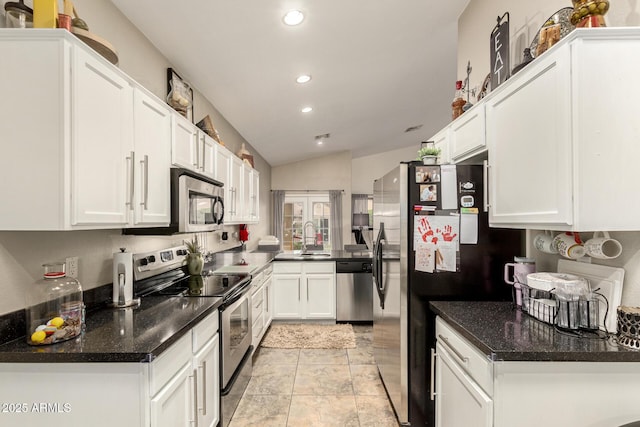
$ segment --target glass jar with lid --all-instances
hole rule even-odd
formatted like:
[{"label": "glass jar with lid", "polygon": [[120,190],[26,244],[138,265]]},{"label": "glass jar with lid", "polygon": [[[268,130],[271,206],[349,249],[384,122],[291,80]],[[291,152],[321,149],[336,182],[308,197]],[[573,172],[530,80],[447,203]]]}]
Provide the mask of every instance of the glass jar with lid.
[{"label": "glass jar with lid", "polygon": [[26,315],[27,331],[26,336],[28,344],[35,345],[45,345],[67,340],[78,336],[84,328],[84,308],[82,288],[80,284],[75,278],[67,277],[64,262],[43,264],[44,270],[43,278],[30,287],[27,292],[27,301]]},{"label": "glass jar with lid", "polygon": [[33,10],[29,7],[25,5],[23,0],[19,0],[18,2],[8,2],[4,4],[5,22],[5,26],[8,28],[33,28]]}]

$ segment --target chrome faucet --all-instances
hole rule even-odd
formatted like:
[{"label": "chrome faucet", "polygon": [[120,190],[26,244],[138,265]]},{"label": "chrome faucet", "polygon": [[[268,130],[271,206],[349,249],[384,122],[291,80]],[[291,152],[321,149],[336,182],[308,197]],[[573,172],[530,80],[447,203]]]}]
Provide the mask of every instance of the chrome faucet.
[{"label": "chrome faucet", "polygon": [[311,226],[313,234],[313,246],[317,245],[317,239],[316,241],[317,231],[313,222],[314,221],[308,221],[304,223],[302,231],[302,250],[301,248],[302,253],[308,252],[307,251],[307,237],[306,233],[308,225],[309,226]]}]

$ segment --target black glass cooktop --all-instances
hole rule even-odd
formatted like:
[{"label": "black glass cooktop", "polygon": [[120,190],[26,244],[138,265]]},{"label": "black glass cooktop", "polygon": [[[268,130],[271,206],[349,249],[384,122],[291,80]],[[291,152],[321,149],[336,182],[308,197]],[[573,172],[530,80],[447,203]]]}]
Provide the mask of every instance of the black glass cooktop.
[{"label": "black glass cooktop", "polygon": [[221,297],[225,299],[238,292],[246,286],[250,284],[250,275],[209,275],[207,276],[192,276],[186,277],[170,286],[156,292],[152,295],[180,296],[201,297]]}]

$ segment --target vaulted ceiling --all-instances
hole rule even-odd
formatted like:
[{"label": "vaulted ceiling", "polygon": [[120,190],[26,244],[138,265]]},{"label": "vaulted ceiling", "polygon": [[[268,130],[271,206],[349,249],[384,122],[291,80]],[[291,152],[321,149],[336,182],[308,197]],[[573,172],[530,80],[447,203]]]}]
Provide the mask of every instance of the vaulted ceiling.
[{"label": "vaulted ceiling", "polygon": [[[416,146],[450,121],[452,96],[455,88],[456,66],[457,19],[469,0],[430,1],[426,0],[197,0],[182,2],[163,0],[111,0],[153,43],[194,87],[198,89],[260,154],[273,166],[350,149],[354,158],[412,145]],[[282,15],[293,8],[302,11],[306,19],[297,26],[285,26]],[[296,77],[307,73],[313,78],[307,84],[296,83]],[[330,134],[319,146],[316,136]],[[309,114],[300,112],[305,105],[314,108]],[[422,126],[411,133],[404,130],[414,126]]]}]

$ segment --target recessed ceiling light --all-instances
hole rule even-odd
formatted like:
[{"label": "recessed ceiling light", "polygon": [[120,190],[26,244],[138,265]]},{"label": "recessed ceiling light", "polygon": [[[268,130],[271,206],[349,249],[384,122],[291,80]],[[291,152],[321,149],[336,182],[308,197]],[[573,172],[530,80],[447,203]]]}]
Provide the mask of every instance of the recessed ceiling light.
[{"label": "recessed ceiling light", "polygon": [[308,106],[307,107],[303,107],[301,110],[302,113],[308,113],[312,111],[313,109],[312,107]]},{"label": "recessed ceiling light", "polygon": [[284,15],[283,19],[284,23],[290,26],[293,26],[298,25],[304,20],[304,16],[302,12],[298,10],[291,10]]},{"label": "recessed ceiling light", "polygon": [[301,84],[309,82],[311,80],[311,76],[309,75],[301,75],[297,77],[296,82]]},{"label": "recessed ceiling light", "polygon": [[318,140],[317,143],[317,145],[323,145],[323,140]]}]

